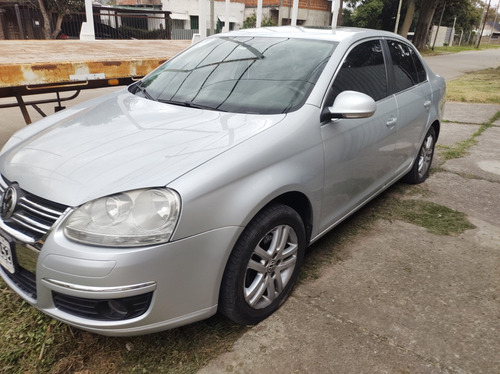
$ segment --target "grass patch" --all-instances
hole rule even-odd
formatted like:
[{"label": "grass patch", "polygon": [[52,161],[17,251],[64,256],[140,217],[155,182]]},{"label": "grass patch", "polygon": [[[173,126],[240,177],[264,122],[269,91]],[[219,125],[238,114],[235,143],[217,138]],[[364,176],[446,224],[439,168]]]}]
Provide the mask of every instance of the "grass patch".
[{"label": "grass patch", "polygon": [[500,67],[495,68],[490,68],[463,75],[454,80],[447,82],[447,91],[446,95],[448,101],[500,104]]},{"label": "grass patch", "polygon": [[469,229],[476,228],[467,219],[465,214],[454,210],[444,206],[427,201],[415,200],[396,200],[391,201],[388,205],[383,206],[380,213],[381,217],[387,219],[392,220],[397,219],[426,228],[429,232],[439,235],[458,235]]},{"label": "grass patch", "polygon": [[46,316],[23,301],[0,280],[0,374],[44,373],[61,374],[80,372],[89,374],[98,373],[175,373],[179,374],[196,372],[212,358],[229,349],[248,328],[231,323],[219,315],[207,320],[184,327],[150,335],[136,337],[118,338],[101,336],[75,329]]},{"label": "grass patch", "polygon": [[443,145],[436,145],[440,151],[441,156],[445,161],[458,158],[464,157],[467,153],[469,148],[476,144],[477,144],[477,140],[473,137],[455,144],[451,146]]},{"label": "grass patch", "polygon": [[495,49],[500,48],[500,45],[491,44],[487,45],[483,44],[478,48],[474,48],[476,47],[470,45],[464,46],[439,47],[435,47],[433,51],[430,47],[420,53],[425,56],[429,56],[445,54],[456,53],[466,51],[475,51],[489,49]]},{"label": "grass patch", "polygon": [[324,264],[330,264],[347,259],[350,255],[344,250],[358,235],[371,229],[373,223],[380,219],[384,219],[389,221],[398,220],[422,227],[434,234],[455,236],[476,227],[467,220],[465,214],[441,205],[422,200],[408,199],[416,195],[426,197],[429,193],[422,186],[399,183],[370,203],[360,211],[342,223],[324,237],[310,247],[306,252],[306,257],[301,273],[300,280],[305,281],[319,278]]},{"label": "grass patch", "polygon": [[500,112],[497,112],[488,122],[481,124],[478,130],[468,139],[459,142],[450,146],[437,144],[437,148],[439,149],[441,156],[445,161],[458,158],[465,156],[470,148],[478,143],[476,138],[483,134],[484,131],[494,125],[492,124],[500,118]]}]

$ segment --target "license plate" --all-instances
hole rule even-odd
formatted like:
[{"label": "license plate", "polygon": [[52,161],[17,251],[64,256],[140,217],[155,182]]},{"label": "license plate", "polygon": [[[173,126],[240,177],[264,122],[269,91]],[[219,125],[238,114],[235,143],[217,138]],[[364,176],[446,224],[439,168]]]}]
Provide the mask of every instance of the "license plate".
[{"label": "license plate", "polygon": [[15,272],[14,262],[12,252],[12,248],[11,244],[7,239],[2,236],[0,236],[0,265],[1,265],[7,270],[11,273]]}]

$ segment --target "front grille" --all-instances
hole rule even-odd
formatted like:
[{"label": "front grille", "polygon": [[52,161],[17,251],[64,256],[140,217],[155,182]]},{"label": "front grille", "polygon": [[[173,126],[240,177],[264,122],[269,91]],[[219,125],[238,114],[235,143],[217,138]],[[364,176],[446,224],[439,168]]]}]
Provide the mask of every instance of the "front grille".
[{"label": "front grille", "polygon": [[[29,193],[23,190],[16,184],[10,182],[0,176],[0,201],[4,204],[3,197],[6,190],[11,186],[16,190],[17,200],[8,202],[16,205],[12,214],[7,218],[1,217],[2,229],[12,237],[16,243],[15,249],[17,253],[17,260],[16,272],[12,274],[5,270],[5,274],[28,296],[35,299],[37,298],[35,269],[38,256],[38,252],[42,247],[44,237],[56,222],[66,211],[67,207],[47,200]],[[32,258],[25,263],[26,259],[21,257],[19,251],[26,246],[35,249],[35,251],[28,250]]]},{"label": "front grille", "polygon": [[139,316],[145,313],[148,309],[151,303],[153,292],[129,297],[113,299],[92,299],[76,297],[54,292],[53,297],[54,305],[59,309],[67,313],[80,317],[95,320],[107,321],[131,319]]},{"label": "front grille", "polygon": [[[67,207],[47,200],[29,193],[21,189],[18,189],[19,196],[14,213],[7,219],[3,223],[15,231],[27,236],[33,238],[35,242],[41,239],[61,216],[66,211]],[[5,191],[11,184],[11,183],[0,177],[0,200]]]}]

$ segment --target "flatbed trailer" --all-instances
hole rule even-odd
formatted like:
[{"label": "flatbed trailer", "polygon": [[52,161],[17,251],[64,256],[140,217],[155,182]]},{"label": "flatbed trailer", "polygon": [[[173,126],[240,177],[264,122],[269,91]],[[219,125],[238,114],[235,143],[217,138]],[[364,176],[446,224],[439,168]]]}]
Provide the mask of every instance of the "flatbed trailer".
[{"label": "flatbed trailer", "polygon": [[[192,41],[184,40],[101,40],[91,41],[69,40],[43,40],[17,41],[0,41],[0,98],[15,98],[14,103],[0,104],[0,108],[19,107],[27,124],[32,123],[26,106],[31,106],[43,116],[45,115],[38,105],[48,103],[57,103],[56,110],[64,109],[62,102],[76,98],[81,90],[129,84],[143,77],[157,67],[189,46]],[[28,96],[48,93],[55,93],[55,98],[35,100],[24,99]],[[61,96],[64,91],[68,96]]]}]

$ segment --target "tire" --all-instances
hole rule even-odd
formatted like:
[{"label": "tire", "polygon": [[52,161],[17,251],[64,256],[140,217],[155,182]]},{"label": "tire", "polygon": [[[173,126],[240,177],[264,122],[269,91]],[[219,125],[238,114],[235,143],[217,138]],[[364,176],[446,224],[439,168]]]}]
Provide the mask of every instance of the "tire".
[{"label": "tire", "polygon": [[229,258],[223,277],[219,298],[219,311],[234,322],[245,325],[251,325],[259,323],[278,309],[288,297],[295,283],[302,264],[305,248],[305,234],[304,225],[298,213],[287,205],[275,204],[261,211],[247,226],[238,240]]},{"label": "tire", "polygon": [[417,184],[421,183],[425,181],[429,175],[430,170],[433,158],[436,140],[436,135],[435,130],[432,126],[428,131],[421,146],[417,157],[415,160],[411,170],[406,175],[403,180],[409,184]]}]

